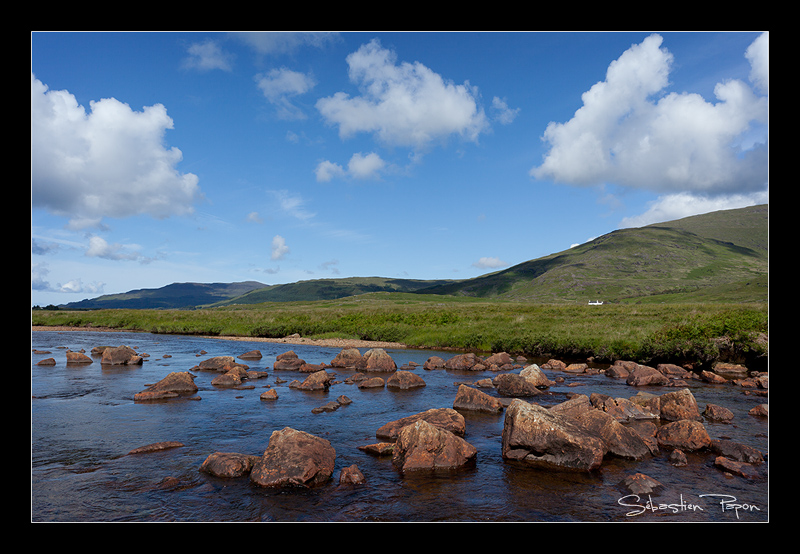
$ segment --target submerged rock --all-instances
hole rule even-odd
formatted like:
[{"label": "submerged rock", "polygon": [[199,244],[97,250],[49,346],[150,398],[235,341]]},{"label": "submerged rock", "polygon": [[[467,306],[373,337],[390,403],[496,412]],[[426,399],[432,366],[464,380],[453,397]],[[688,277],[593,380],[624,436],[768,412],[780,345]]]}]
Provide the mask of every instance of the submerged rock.
[{"label": "submerged rock", "polygon": [[199,471],[219,477],[226,478],[234,478],[249,475],[253,467],[260,458],[258,455],[224,452],[216,452],[209,455],[200,466]]}]

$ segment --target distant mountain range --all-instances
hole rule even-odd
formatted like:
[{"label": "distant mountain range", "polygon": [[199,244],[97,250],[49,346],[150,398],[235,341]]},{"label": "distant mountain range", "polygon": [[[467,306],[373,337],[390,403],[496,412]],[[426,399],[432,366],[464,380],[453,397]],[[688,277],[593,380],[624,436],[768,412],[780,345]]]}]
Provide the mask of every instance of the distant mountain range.
[{"label": "distant mountain range", "polygon": [[430,295],[462,296],[548,303],[586,303],[592,300],[608,302],[669,302],[684,301],[735,302],[768,302],[768,204],[739,209],[721,211],[638,228],[618,230],[568,250],[518,264],[503,270],[464,280],[422,280],[367,277],[310,280],[278,285],[267,285],[253,281],[233,283],[176,283],[157,289],[141,289],[119,294],[107,295],[59,306],[65,309],[105,309],[114,308],[183,309],[269,302],[329,300],[373,292],[400,292]]}]

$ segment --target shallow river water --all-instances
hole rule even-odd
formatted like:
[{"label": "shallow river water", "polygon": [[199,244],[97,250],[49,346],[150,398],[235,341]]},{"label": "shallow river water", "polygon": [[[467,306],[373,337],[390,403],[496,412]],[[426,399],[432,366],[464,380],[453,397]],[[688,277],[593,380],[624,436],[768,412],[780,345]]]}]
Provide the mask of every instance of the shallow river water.
[{"label": "shallow river water", "polygon": [[[387,350],[399,366],[412,361],[428,386],[416,390],[364,389],[342,383],[353,371],[335,370],[338,382],[326,392],[306,392],[289,388],[289,383],[308,374],[271,369],[277,355],[291,349],[309,363],[329,363],[341,349],[296,345],[136,333],[32,331],[31,422],[31,520],[39,522],[768,522],[768,462],[759,466],[759,479],[733,477],[713,467],[713,453],[693,453],[686,467],[672,467],[665,452],[638,462],[607,458],[599,471],[590,474],[526,469],[503,462],[500,448],[504,414],[490,415],[465,412],[467,440],[479,450],[475,466],[451,473],[400,475],[389,458],[373,457],[357,447],[378,442],[375,431],[387,422],[432,408],[452,408],[458,385],[496,375],[490,372],[426,371],[420,366],[433,354],[446,359],[455,354],[423,350]],[[222,479],[199,472],[200,463],[213,451],[263,454],[272,432],[288,426],[328,439],[336,450],[336,469],[330,483],[311,489],[264,489],[244,478]],[[174,371],[188,371],[202,360],[219,355],[237,356],[254,348],[263,352],[261,361],[244,361],[252,369],[268,371],[268,378],[253,381],[251,391],[212,387],[213,372],[195,371],[199,399],[134,403],[134,395]],[[731,424],[703,422],[712,438],[729,438],[768,453],[768,420],[747,414],[751,407],[768,401],[732,385],[709,385],[693,380],[688,385],[702,410],[708,402],[725,406],[736,414]],[[565,381],[534,401],[547,407],[567,399],[567,394],[596,392],[627,398],[640,391],[609,377],[563,374]],[[98,357],[89,365],[67,365],[65,351],[125,344],[150,355],[141,366],[102,366]],[[619,482],[640,471],[664,485],[652,495],[632,499]],[[339,470],[355,463],[366,477],[366,485],[339,485]],[[127,455],[134,448],[162,441],[179,441],[185,446],[147,454]],[[314,409],[344,394],[353,401],[333,412],[311,413]],[[260,400],[266,385],[278,390],[278,401]],[[56,366],[37,366],[38,360],[54,357]],[[649,392],[663,393],[673,389],[658,388]]]}]

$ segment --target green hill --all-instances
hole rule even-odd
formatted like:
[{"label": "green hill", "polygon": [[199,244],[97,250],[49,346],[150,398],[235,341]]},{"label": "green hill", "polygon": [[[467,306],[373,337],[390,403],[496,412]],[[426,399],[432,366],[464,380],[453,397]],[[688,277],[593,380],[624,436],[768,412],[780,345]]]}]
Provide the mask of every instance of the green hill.
[{"label": "green hill", "polygon": [[311,280],[271,286],[249,292],[240,296],[216,303],[215,306],[220,306],[236,304],[251,304],[267,302],[279,302],[329,300],[375,292],[416,292],[436,284],[448,283],[448,281],[398,279],[375,277],[353,278]]},{"label": "green hill", "polygon": [[144,308],[186,308],[297,301],[329,300],[375,292],[393,292],[549,303],[587,303],[593,299],[609,303],[653,302],[768,302],[768,204],[740,209],[721,211],[643,227],[617,230],[568,250],[518,264],[504,270],[465,280],[421,280],[362,277],[311,280],[270,286],[255,282],[225,284],[177,283],[158,289],[143,289],[67,304],[65,309]]},{"label": "green hill", "polygon": [[618,230],[568,250],[519,264],[507,269],[457,283],[443,284],[423,289],[421,293],[469,296],[550,303],[587,303],[592,300],[611,302],[732,301],[768,301],[768,205],[722,211],[644,227]]},{"label": "green hill", "polygon": [[189,308],[216,303],[226,299],[240,296],[256,289],[261,289],[267,286],[262,283],[254,281],[232,283],[174,283],[157,289],[139,289],[119,294],[104,295],[93,299],[88,299],[63,305],[64,309],[117,309],[121,308],[136,309],[171,309]]}]

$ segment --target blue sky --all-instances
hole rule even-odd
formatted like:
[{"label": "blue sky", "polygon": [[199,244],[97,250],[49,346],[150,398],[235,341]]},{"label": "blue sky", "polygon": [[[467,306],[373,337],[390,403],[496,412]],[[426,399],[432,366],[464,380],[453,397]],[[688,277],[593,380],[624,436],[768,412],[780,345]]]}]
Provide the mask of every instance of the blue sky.
[{"label": "blue sky", "polygon": [[437,279],[469,278],[563,250],[619,228],[644,225],[711,211],[768,203],[768,33],[756,32],[660,32],[318,33],[36,33],[31,33],[31,304],[43,306],[178,282],[229,282],[253,280],[272,285],[310,279],[367,276]]}]

